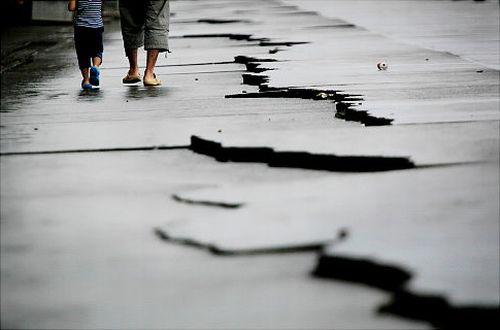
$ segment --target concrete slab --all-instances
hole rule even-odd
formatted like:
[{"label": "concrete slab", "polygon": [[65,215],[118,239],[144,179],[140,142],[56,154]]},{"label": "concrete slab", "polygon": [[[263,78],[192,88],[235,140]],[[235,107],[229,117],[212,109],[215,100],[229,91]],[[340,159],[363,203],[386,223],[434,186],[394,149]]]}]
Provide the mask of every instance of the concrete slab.
[{"label": "concrete slab", "polygon": [[243,207],[213,216],[209,207],[202,216],[193,215],[184,220],[164,224],[161,228],[173,238],[189,238],[206,245],[212,245],[221,250],[237,253],[247,250],[263,250],[295,245],[302,246],[336,241],[342,228],[349,232],[349,237],[344,241],[332,244],[331,253],[380,259],[403,266],[411,270],[416,278],[411,282],[418,292],[432,292],[443,295],[460,304],[498,304],[498,234],[499,202],[491,196],[498,196],[498,167],[495,163],[483,165],[467,165],[420,170],[410,170],[376,174],[334,174],[316,179],[298,180],[280,184],[213,187],[178,193],[181,197],[191,200],[244,203]]},{"label": "concrete slab", "polygon": [[[194,250],[168,245],[155,236],[153,228],[166,220],[181,221],[193,207],[174,201],[171,195],[180,191],[229,183],[238,184],[281,182],[285,183],[299,177],[322,177],[321,173],[304,173],[298,170],[267,169],[263,166],[221,165],[187,151],[158,151],[44,155],[1,157],[2,280],[2,327],[29,328],[127,328],[201,328],[210,327],[223,329],[315,327],[327,329],[333,327],[368,327],[401,329],[428,328],[423,324],[374,314],[374,307],[389,299],[387,294],[373,289],[312,279],[309,274],[315,264],[315,254],[310,252],[280,256],[257,256],[232,259],[220,258]],[[201,208],[197,215],[213,216]]]},{"label": "concrete slab", "polygon": [[384,0],[375,2],[362,0],[346,1],[339,0],[329,4],[319,0],[285,0],[289,4],[298,6],[305,10],[320,11],[324,16],[348,20],[352,23],[402,42],[433,50],[450,52],[458,55],[470,61],[498,70],[500,69],[498,44],[499,40],[499,8],[497,2],[492,0],[480,1],[444,1],[436,2],[431,0],[421,1],[412,0],[395,2],[388,0]]},{"label": "concrete slab", "polygon": [[414,125],[405,125],[378,127],[336,127],[303,129],[297,130],[293,127],[284,128],[276,138],[271,131],[263,130],[243,134],[232,128],[225,130],[222,135],[215,132],[200,136],[214,141],[222,143],[223,147],[269,147],[277,151],[304,151],[319,154],[330,154],[340,156],[376,156],[409,157],[417,166],[438,165],[474,162],[498,162],[499,154],[499,141],[496,135],[499,130],[498,122],[481,122],[453,123],[445,125],[436,124]]}]

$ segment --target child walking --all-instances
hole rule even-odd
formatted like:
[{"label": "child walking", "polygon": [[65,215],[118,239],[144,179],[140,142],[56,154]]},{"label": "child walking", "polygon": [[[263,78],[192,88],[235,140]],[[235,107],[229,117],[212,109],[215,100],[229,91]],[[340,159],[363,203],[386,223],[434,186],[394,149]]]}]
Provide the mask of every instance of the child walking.
[{"label": "child walking", "polygon": [[103,34],[104,28],[102,16],[102,0],[68,0],[68,10],[75,12],[74,23],[74,35],[75,47],[78,60],[78,64],[83,78],[81,85],[84,90],[93,88],[93,86],[99,86],[100,80],[100,75],[99,68],[102,62],[103,46]]}]

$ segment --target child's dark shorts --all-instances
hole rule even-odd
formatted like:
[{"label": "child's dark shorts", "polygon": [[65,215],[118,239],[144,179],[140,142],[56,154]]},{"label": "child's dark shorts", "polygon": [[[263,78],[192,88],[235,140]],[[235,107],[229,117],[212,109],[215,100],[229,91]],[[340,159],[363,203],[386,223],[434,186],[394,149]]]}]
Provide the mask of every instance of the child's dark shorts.
[{"label": "child's dark shorts", "polygon": [[74,31],[74,36],[76,52],[79,66],[80,70],[91,66],[91,59],[94,57],[98,57],[102,58],[103,50],[103,34],[104,28],[91,28],[85,27],[75,26]]}]

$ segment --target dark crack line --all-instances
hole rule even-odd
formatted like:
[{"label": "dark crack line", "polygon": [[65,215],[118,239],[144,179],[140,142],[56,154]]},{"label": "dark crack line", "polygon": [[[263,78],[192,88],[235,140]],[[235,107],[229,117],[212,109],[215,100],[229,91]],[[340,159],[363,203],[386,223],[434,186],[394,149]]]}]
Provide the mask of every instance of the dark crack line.
[{"label": "dark crack line", "polygon": [[259,46],[268,47],[283,46],[290,47],[296,45],[302,45],[311,43],[309,42],[280,42],[264,41],[260,41],[259,44]]},{"label": "dark crack line", "polygon": [[345,24],[339,24],[325,25],[321,25],[306,27],[303,29],[341,29],[358,28],[356,25],[347,23]]},{"label": "dark crack line", "polygon": [[236,63],[244,64],[246,65],[250,63],[259,63],[274,62],[278,62],[278,60],[269,58],[258,58],[247,56],[241,55],[237,55],[239,56],[235,56],[234,61]]},{"label": "dark crack line", "polygon": [[341,101],[337,101],[336,106],[336,110],[335,117],[347,121],[351,121],[363,123],[366,126],[384,126],[392,124],[393,119],[386,118],[380,117],[376,117],[369,114],[368,111],[362,110],[356,110],[352,108],[352,101],[357,101],[359,100],[346,98],[344,99],[349,102]]},{"label": "dark crack line", "polygon": [[189,34],[175,37],[171,37],[171,39],[184,38],[182,39],[191,38],[227,38],[231,40],[243,41],[252,42],[258,42],[257,46],[266,47],[284,46],[289,47],[297,45],[309,44],[311,42],[299,41],[271,41],[271,39],[265,37],[261,38],[255,37],[251,34],[244,34],[222,33],[216,33],[214,34]]},{"label": "dark crack line", "polygon": [[172,195],[172,199],[178,202],[194,205],[200,205],[204,206],[217,207],[229,209],[236,209],[240,208],[245,205],[243,204],[245,203],[232,203],[220,202],[210,201],[196,200],[180,197],[179,195],[176,194]]},{"label": "dark crack line", "polygon": [[362,284],[383,290],[390,294],[390,301],[378,308],[378,313],[386,313],[410,319],[428,322],[434,326],[445,329],[466,329],[481,328],[499,323],[498,316],[500,311],[498,306],[477,305],[463,306],[452,306],[445,297],[437,295],[427,295],[411,292],[407,286],[413,275],[402,267],[395,265],[381,263],[368,259],[349,257],[338,255],[327,255],[321,254],[317,265],[311,274],[315,277],[325,279],[337,280]]},{"label": "dark crack line", "polygon": [[214,24],[227,24],[244,23],[248,24],[253,23],[251,20],[231,19],[199,19],[195,22],[199,23]]},{"label": "dark crack line", "polygon": [[404,157],[360,156],[338,156],[331,154],[314,154],[306,152],[277,152],[268,147],[223,147],[221,143],[203,139],[196,136],[191,136],[191,142],[189,146],[154,146],[111,148],[83,149],[56,150],[42,151],[10,152],[0,153],[0,156],[42,155],[59,154],[84,153],[122,152],[139,151],[172,150],[184,149],[199,154],[209,156],[220,162],[264,163],[270,167],[283,168],[292,168],[340,172],[376,172],[441,166],[462,165],[471,163],[458,163],[416,166],[412,161]]},{"label": "dark crack line", "polygon": [[267,38],[256,38],[254,37],[250,34],[244,34],[222,33],[215,33],[213,34],[188,34],[180,36],[173,36],[169,38],[171,39],[175,39],[198,38],[229,38],[230,40],[245,41],[251,42],[255,41],[260,42],[266,42],[270,40]]},{"label": "dark crack line", "polygon": [[[211,157],[220,162],[237,162],[264,163],[271,167],[281,168],[296,168],[316,170],[335,171],[335,166],[321,164],[322,159],[325,159],[327,164],[329,159],[344,158],[348,161],[351,160],[364,160],[379,159],[391,161],[394,158],[386,157],[360,156],[339,156],[324,154],[311,154],[307,152],[275,152],[272,148],[264,147],[233,147],[225,148],[219,143],[206,140],[192,135],[192,141],[190,145],[182,146],[156,146],[109,148],[85,149],[50,150],[46,151],[6,152],[0,153],[0,157],[31,155],[69,154],[88,153],[126,152],[143,151],[178,150],[189,150],[197,154],[202,154]],[[401,165],[405,164],[413,167],[401,168],[392,168],[384,170],[376,169],[373,171],[386,171],[391,170],[416,168],[420,169],[435,168],[453,166],[463,166],[488,163],[488,160],[481,161],[420,165],[417,166],[412,163],[405,163],[406,158],[396,158]],[[337,170],[343,172],[368,172],[355,170],[357,167],[348,168]],[[172,197],[181,203],[182,196]],[[227,207],[237,207],[237,204],[228,203]],[[204,202],[190,201],[194,204],[203,204]],[[223,205],[211,205],[215,206],[226,207]],[[320,163],[313,164],[316,160]],[[187,199],[182,201],[188,203]],[[275,157],[272,155],[280,155]],[[210,204],[213,202],[206,202]]]},{"label": "dark crack line", "polygon": [[271,78],[267,75],[257,74],[254,73],[261,73],[272,69],[260,67],[262,63],[271,62],[276,62],[276,59],[261,59],[244,56],[235,56],[235,63],[245,64],[248,73],[242,75],[242,83],[248,85],[259,86],[259,91],[255,93],[250,93],[230,94],[225,96],[225,98],[295,98],[315,100],[328,100],[333,101],[336,105],[335,117],[347,121],[351,121],[358,122],[366,126],[382,126],[391,125],[393,119],[373,116],[366,110],[353,109],[353,107],[360,105],[364,99],[362,95],[352,94],[346,94],[339,90],[323,90],[308,88],[298,88],[294,87],[276,88],[267,86]]},{"label": "dark crack line", "polygon": [[335,278],[333,279],[365,284],[369,286],[389,291],[393,291],[397,290],[407,283],[412,276],[411,273],[394,265],[386,265],[375,262],[369,259],[365,259],[339,256],[327,256],[323,255],[319,257],[318,263],[312,274],[316,277],[321,278]]},{"label": "dark crack line", "polygon": [[237,24],[237,23],[250,24],[254,22],[250,20],[234,19],[217,19],[205,18],[203,19],[187,19],[183,20],[177,19],[172,23],[177,24],[185,24],[202,23],[214,25],[218,25]]},{"label": "dark crack line", "polygon": [[46,151],[36,151],[14,152],[5,152],[0,153],[0,156],[8,156],[31,155],[41,155],[60,154],[83,153],[93,153],[116,152],[139,151],[167,150],[186,149],[190,149],[190,146],[144,146],[142,147],[134,147],[112,148],[83,149],[52,150]]},{"label": "dark crack line", "polygon": [[444,329],[458,329],[497,328],[500,324],[498,316],[500,311],[499,306],[477,305],[469,305],[455,306],[451,304],[443,297],[435,295],[425,295],[412,293],[405,291],[400,291],[393,294],[390,302],[380,307],[377,312],[386,313],[416,320],[426,321],[437,327]]},{"label": "dark crack line", "polygon": [[307,252],[317,252],[322,250],[326,245],[330,244],[335,240],[314,243],[306,244],[291,245],[280,247],[248,249],[227,249],[219,247],[215,244],[203,243],[193,239],[187,238],[174,237],[167,233],[166,231],[155,227],[154,232],[157,237],[164,241],[175,244],[196,248],[210,252],[212,254],[219,256],[248,256],[270,254],[285,254]]},{"label": "dark crack line", "polygon": [[328,154],[314,154],[306,152],[276,152],[272,148],[264,147],[224,147],[219,143],[212,141],[203,139],[192,135],[190,148],[193,152],[211,157],[221,162],[242,162],[261,163],[266,164],[271,167],[294,168],[341,172],[374,172],[409,169],[416,168],[415,164],[407,158],[402,157],[362,156],[339,156]]},{"label": "dark crack line", "polygon": [[[219,65],[226,65],[233,64],[236,62],[232,61],[219,61],[215,62],[208,62],[194,63],[178,64],[174,64],[156,65],[156,67],[185,67],[198,66]],[[109,67],[101,69],[103,70],[116,70],[120,69],[120,70],[124,69],[128,69],[128,67]]]},{"label": "dark crack line", "polygon": [[168,74],[172,76],[177,75],[189,75],[204,74],[202,75],[210,74],[229,73],[238,73],[243,72],[245,71],[240,69],[238,70],[224,70],[204,71],[198,71],[178,72],[173,72]]},{"label": "dark crack line", "polygon": [[[265,83],[269,83],[269,78],[267,76],[263,75],[247,74],[243,74],[242,76],[243,80],[243,84],[257,86],[259,86]],[[254,71],[259,70],[257,69],[259,68],[255,67]]]},{"label": "dark crack line", "polygon": [[[243,83],[248,85],[259,86],[259,92],[253,93],[230,94],[225,96],[227,98],[296,98],[314,100],[328,100],[333,101],[336,105],[335,117],[347,121],[352,121],[361,123],[366,126],[382,126],[391,125],[393,119],[371,116],[368,111],[356,109],[352,108],[365,99],[361,95],[351,94],[346,94],[339,90],[324,90],[304,88],[271,88],[266,85],[269,81],[269,76],[265,75],[247,73],[242,75]],[[267,70],[260,67],[260,63],[252,62],[243,62],[247,67],[247,71],[256,73],[260,73]]]}]

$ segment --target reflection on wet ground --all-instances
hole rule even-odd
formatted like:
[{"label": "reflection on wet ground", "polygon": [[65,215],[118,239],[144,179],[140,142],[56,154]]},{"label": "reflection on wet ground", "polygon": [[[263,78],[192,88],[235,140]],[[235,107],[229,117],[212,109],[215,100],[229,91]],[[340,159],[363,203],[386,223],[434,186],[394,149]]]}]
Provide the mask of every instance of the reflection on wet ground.
[{"label": "reflection on wet ground", "polygon": [[104,94],[101,90],[100,88],[92,88],[94,89],[80,91],[77,98],[77,101],[82,102],[80,101],[89,102],[95,102],[103,99],[104,98]]},{"label": "reflection on wet ground", "polygon": [[49,78],[56,77],[73,65],[68,59],[73,57],[72,40],[72,27],[63,25],[59,26],[51,26],[47,25],[33,26],[2,27],[2,52],[1,97],[1,112],[8,112],[13,110],[22,109],[23,105],[32,100],[32,98],[42,94],[40,90],[40,85]]},{"label": "reflection on wet ground", "polygon": [[167,87],[157,86],[147,86],[135,85],[126,86],[126,90],[125,97],[128,99],[140,99],[154,97],[162,97],[167,96],[168,92]]},{"label": "reflection on wet ground", "polygon": [[[125,93],[124,96],[126,100],[131,99],[137,100],[141,99],[162,97],[166,97],[168,93],[168,89],[166,87],[158,86],[143,86],[138,84],[134,85],[124,86]],[[82,90],[78,93],[77,100],[79,102],[98,102],[104,100],[106,94],[103,89],[99,88],[95,88],[88,90]],[[52,94],[49,98],[56,98],[65,95],[69,95],[66,93]]]},{"label": "reflection on wet ground", "polygon": [[65,96],[69,95],[69,94],[65,92],[61,92],[59,93],[55,93],[47,95],[46,99],[57,99],[62,97]]}]

